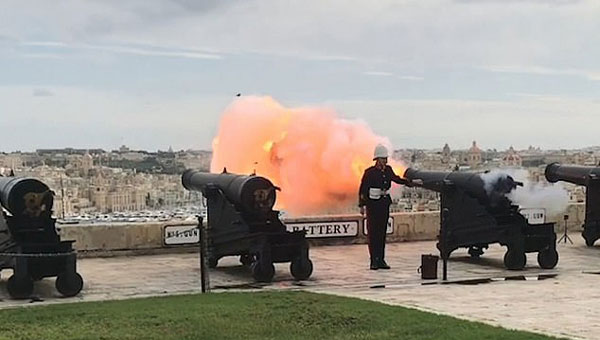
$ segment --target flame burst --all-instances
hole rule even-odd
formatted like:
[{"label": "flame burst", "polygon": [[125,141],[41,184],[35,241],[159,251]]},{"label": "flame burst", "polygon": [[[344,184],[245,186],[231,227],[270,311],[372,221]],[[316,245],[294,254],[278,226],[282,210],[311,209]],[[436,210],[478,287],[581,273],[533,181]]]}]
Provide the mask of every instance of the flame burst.
[{"label": "flame burst", "polygon": [[[374,147],[379,143],[390,146],[389,141],[385,138],[375,135],[364,122],[340,119],[334,110],[323,108],[285,108],[270,97],[250,97],[236,99],[224,112],[222,116],[217,137],[213,141],[213,157],[211,167],[212,172],[220,172],[226,167],[228,172],[244,174],[256,173],[269,179],[283,190],[279,194],[277,208],[283,209],[292,214],[313,214],[339,212],[356,205],[358,201],[357,194],[363,171],[373,164],[372,155]],[[393,164],[396,174],[403,175],[405,167],[399,164]]]}]

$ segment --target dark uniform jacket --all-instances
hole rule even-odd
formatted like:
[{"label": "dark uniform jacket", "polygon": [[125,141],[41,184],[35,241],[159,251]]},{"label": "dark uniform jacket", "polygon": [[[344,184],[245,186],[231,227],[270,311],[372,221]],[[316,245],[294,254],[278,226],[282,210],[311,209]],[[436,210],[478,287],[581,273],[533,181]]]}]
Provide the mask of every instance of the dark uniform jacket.
[{"label": "dark uniform jacket", "polygon": [[389,194],[382,197],[378,200],[369,199],[369,188],[378,188],[386,191],[390,189],[392,181],[399,184],[411,184],[408,180],[402,178],[395,174],[391,166],[387,165],[384,170],[378,169],[377,167],[373,166],[365,170],[361,182],[359,193],[359,206],[363,206],[378,202],[391,204],[391,199]]}]

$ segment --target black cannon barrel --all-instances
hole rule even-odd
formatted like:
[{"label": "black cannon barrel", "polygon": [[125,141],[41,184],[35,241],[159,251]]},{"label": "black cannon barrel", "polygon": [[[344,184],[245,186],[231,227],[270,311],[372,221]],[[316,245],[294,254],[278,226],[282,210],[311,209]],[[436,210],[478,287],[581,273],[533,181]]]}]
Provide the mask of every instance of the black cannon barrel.
[{"label": "black cannon barrel", "polygon": [[600,177],[600,167],[572,165],[562,165],[558,163],[550,163],[545,170],[545,176],[548,181],[552,183],[559,181],[564,181],[578,185],[586,185],[588,178],[593,176]]},{"label": "black cannon barrel", "polygon": [[50,216],[53,203],[53,194],[47,185],[40,181],[34,178],[22,177],[0,177],[0,204],[14,216],[18,216],[27,215],[31,217],[39,217],[41,214]]},{"label": "black cannon barrel", "polygon": [[228,173],[214,174],[188,169],[182,174],[182,184],[186,189],[194,191],[202,191],[209,186],[216,186],[222,191],[229,201],[245,210],[249,212],[264,212],[269,211],[273,208],[276,198],[276,188],[271,181],[264,177],[252,175],[251,176]]},{"label": "black cannon barrel", "polygon": [[520,183],[513,180],[511,176],[499,173],[495,174],[490,174],[489,181],[485,181],[482,177],[487,175],[468,172],[452,172],[426,171],[409,168],[405,172],[404,177],[410,180],[420,180],[423,182],[422,187],[434,191],[441,192],[445,182],[450,182],[454,185],[460,187],[474,197],[485,203],[497,198],[500,198],[514,189]]},{"label": "black cannon barrel", "polygon": [[473,196],[480,197],[478,196],[485,197],[486,195],[483,181],[479,175],[475,173],[457,172],[426,171],[408,168],[404,175],[407,179],[412,180],[420,179],[423,183],[423,187],[430,190],[441,192],[445,181],[448,181],[463,188],[468,190]]}]

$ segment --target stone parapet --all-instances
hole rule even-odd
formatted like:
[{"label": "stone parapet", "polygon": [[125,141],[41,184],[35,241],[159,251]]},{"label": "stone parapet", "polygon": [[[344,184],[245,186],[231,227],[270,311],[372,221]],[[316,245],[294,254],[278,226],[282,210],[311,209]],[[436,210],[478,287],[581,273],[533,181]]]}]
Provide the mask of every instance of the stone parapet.
[{"label": "stone parapet", "polygon": [[[82,256],[108,256],[134,254],[149,254],[171,252],[195,251],[196,245],[190,244],[197,235],[194,222],[165,222],[113,224],[65,225],[60,226],[62,239],[75,241],[75,247]],[[289,218],[284,220],[289,230],[305,230],[312,246],[362,243],[366,243],[365,218],[357,214],[349,215],[335,215]],[[388,229],[388,242],[435,240],[438,234],[440,217],[439,212],[414,212],[410,213],[391,213]],[[548,222],[557,222],[556,231],[562,231],[564,224],[563,215],[569,215],[568,228],[573,231],[580,231],[585,217],[585,204],[575,204],[569,206],[565,214],[547,217]],[[178,236],[172,238],[174,231]]]}]

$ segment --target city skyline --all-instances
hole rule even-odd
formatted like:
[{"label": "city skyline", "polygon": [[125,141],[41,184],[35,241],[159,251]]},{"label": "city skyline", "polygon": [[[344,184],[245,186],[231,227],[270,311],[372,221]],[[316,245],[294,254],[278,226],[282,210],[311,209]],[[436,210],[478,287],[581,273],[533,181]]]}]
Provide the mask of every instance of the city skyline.
[{"label": "city skyline", "polygon": [[[94,153],[92,152],[101,151],[106,153],[117,152],[124,147],[129,151],[147,153],[169,152],[169,148],[173,152],[214,152],[210,147],[204,148],[181,148],[177,149],[170,145],[156,149],[148,149],[138,148],[134,146],[121,144],[122,145],[110,146],[105,148],[96,146],[84,147],[76,147],[72,145],[53,147],[37,147],[34,149],[18,149],[12,150],[4,149],[0,144],[0,153],[8,154],[15,153],[35,153],[39,151],[50,150],[73,150]],[[531,148],[546,151],[555,151],[566,150],[571,151],[591,149],[600,149],[600,143],[597,145],[587,145],[579,147],[567,148],[545,148],[538,145],[529,144],[523,147],[515,147],[515,144],[509,144],[505,147],[494,147],[483,145],[475,140],[483,152],[490,151],[505,152],[512,148],[517,151],[526,151]],[[465,145],[453,145],[447,143],[434,147],[398,147],[394,146],[394,150],[412,150],[435,151],[442,151],[445,144],[448,144],[453,151],[465,151],[471,149],[473,140]]]},{"label": "city skyline", "polygon": [[[0,154],[0,175],[30,176],[43,180],[56,193],[54,212],[61,216],[78,216],[87,219],[100,214],[154,210],[175,209],[199,204],[199,195],[192,195],[181,186],[181,173],[186,169],[209,171],[213,154],[209,152],[163,152],[151,153],[122,146],[115,152],[104,152],[98,149],[88,151],[83,149],[42,149],[34,153]],[[467,149],[453,149],[446,145],[442,150],[396,150],[391,157],[409,167],[438,171],[464,171],[505,173],[524,183],[533,183],[514,198],[522,205],[554,207],[552,211],[557,212],[567,201],[582,202],[584,198],[583,191],[573,187],[566,191],[559,187],[534,183],[546,182],[543,178],[545,165],[556,163],[596,166],[600,159],[600,147],[589,151],[552,151],[536,149],[521,151],[516,150],[484,151],[476,143]],[[312,207],[296,204],[292,207],[284,202],[288,213],[332,213],[356,209],[354,195],[361,175],[360,171],[347,173],[348,185],[335,188],[343,194],[333,201],[329,195],[321,196],[325,201]],[[395,211],[418,211],[439,209],[438,194],[421,190],[394,190]],[[292,186],[277,175],[279,169],[267,166],[253,173],[268,177],[293,197],[303,197],[299,191],[307,186]],[[316,185],[324,193],[332,192],[325,185]],[[528,189],[535,189],[538,194],[534,195]],[[134,213],[127,216],[116,217],[133,218]],[[146,219],[143,214],[134,218]],[[303,169],[295,169],[299,172],[308,172]],[[561,198],[556,201],[549,198]]]}]

